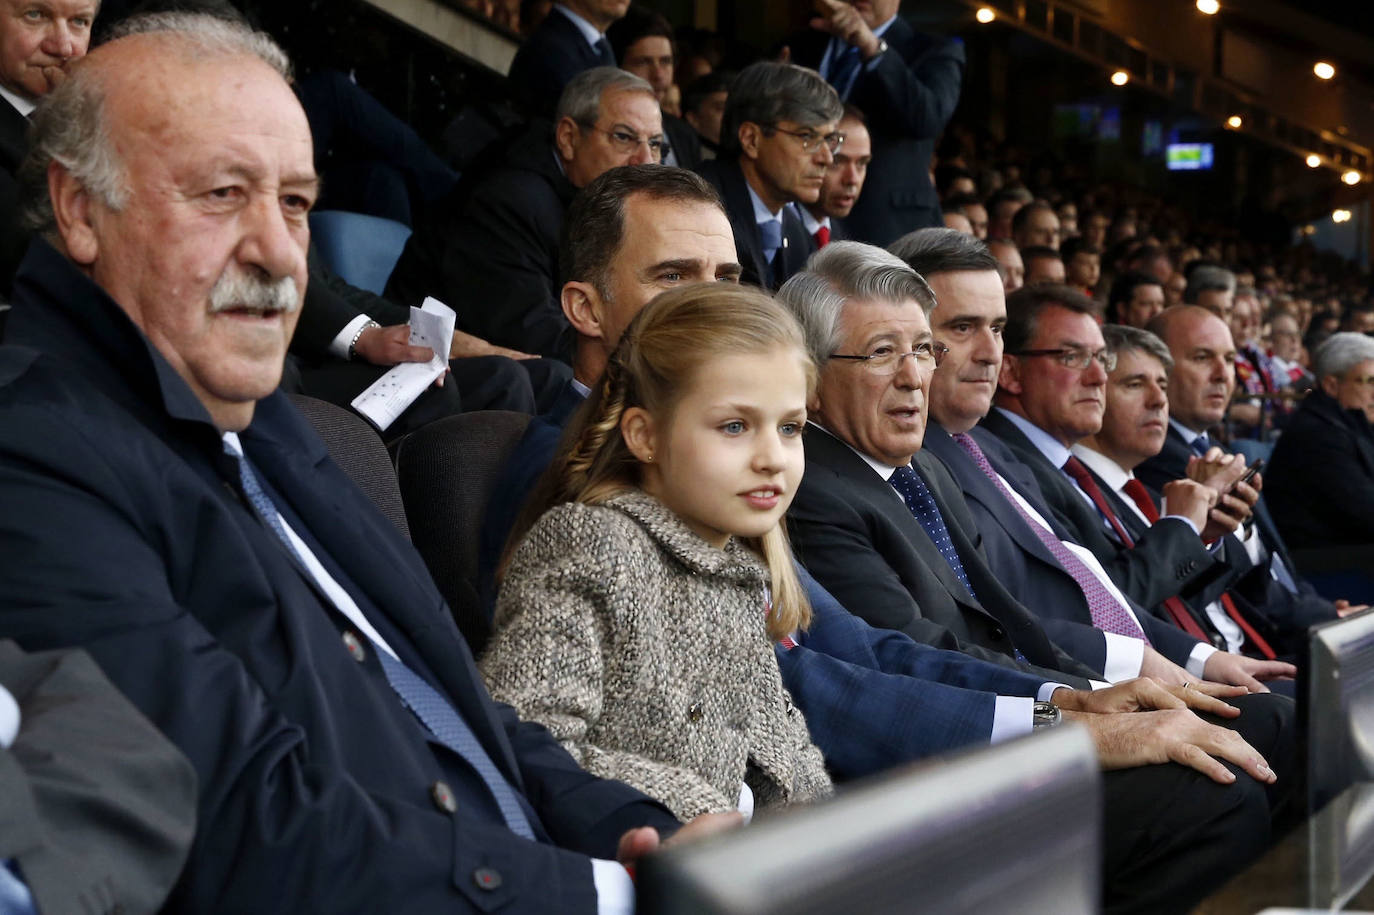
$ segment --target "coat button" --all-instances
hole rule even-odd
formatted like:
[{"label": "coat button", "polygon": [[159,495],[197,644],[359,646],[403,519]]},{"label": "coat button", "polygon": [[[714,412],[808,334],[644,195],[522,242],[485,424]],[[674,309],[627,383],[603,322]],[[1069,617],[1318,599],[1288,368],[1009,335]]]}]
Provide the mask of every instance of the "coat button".
[{"label": "coat button", "polygon": [[502,878],[498,871],[494,869],[485,867],[475,869],[472,876],[476,885],[481,889],[489,891],[494,890],[500,887],[502,883]]},{"label": "coat button", "polygon": [[688,715],[689,721],[696,723],[702,720],[703,712],[700,704],[695,703],[688,709]]},{"label": "coat button", "polygon": [[366,652],[358,637],[351,631],[345,631],[342,636],[344,644],[348,652],[353,659],[360,663],[364,661],[366,657]]},{"label": "coat button", "polygon": [[436,781],[431,787],[431,797],[437,808],[447,813],[452,814],[456,812],[457,806],[456,798],[451,788],[443,781]]}]

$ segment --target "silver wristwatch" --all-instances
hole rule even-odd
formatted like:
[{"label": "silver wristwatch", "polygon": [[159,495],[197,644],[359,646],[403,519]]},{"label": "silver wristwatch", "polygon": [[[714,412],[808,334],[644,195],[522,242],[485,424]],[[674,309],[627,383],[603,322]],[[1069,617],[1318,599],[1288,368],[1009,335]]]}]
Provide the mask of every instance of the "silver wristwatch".
[{"label": "silver wristwatch", "polygon": [[1033,730],[1056,727],[1062,723],[1062,712],[1059,707],[1050,702],[1042,701],[1037,701],[1033,703],[1032,726]]}]

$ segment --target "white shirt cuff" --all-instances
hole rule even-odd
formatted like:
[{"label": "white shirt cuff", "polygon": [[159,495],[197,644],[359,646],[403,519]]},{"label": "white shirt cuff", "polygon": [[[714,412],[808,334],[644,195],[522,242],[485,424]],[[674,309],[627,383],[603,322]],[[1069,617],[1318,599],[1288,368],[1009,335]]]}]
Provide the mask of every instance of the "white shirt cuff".
[{"label": "white shirt cuff", "polygon": [[1106,643],[1106,656],[1104,668],[1104,678],[1115,683],[1140,676],[1144,656],[1145,642],[1141,639],[1115,633],[1103,632]]},{"label": "white shirt cuff", "polygon": [[355,334],[371,319],[365,314],[360,314],[345,325],[339,333],[331,342],[327,348],[328,352],[337,358],[345,360],[349,359],[349,347]]},{"label": "white shirt cuff", "polygon": [[1191,651],[1185,667],[1188,673],[1200,679],[1204,679],[1204,668],[1206,663],[1218,649],[1214,646],[1206,643],[1199,642]]},{"label": "white shirt cuff", "polygon": [[1051,701],[1051,697],[1056,690],[1061,688],[1068,689],[1073,689],[1066,684],[1051,681],[1042,684],[1037,693],[1036,697],[1037,701],[1047,702]]},{"label": "white shirt cuff", "polygon": [[1028,697],[999,696],[995,700],[994,716],[990,741],[994,744],[1030,733],[1033,723],[1034,700]]},{"label": "white shirt cuff", "polygon": [[11,693],[0,685],[0,748],[7,748],[11,746],[16,738],[20,726],[21,718],[20,710]]},{"label": "white shirt cuff", "polygon": [[634,884],[625,868],[617,862],[592,858],[594,884],[598,899],[597,910],[599,915],[634,915],[635,905],[635,889]]}]

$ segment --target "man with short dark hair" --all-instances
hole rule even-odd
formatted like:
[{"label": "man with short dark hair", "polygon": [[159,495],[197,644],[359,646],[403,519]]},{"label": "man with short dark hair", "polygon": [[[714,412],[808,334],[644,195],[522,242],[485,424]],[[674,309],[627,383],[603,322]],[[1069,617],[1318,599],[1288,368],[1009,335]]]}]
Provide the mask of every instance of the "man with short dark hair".
[{"label": "man with short dark hair", "polygon": [[639,77],[608,66],[581,72],[569,83],[559,103],[558,120],[551,134],[536,124],[484,168],[472,168],[436,213],[411,236],[387,284],[385,298],[397,303],[418,304],[431,295],[455,309],[458,328],[496,346],[571,362],[573,337],[558,302],[559,279],[558,240],[566,209],[576,191],[607,170],[620,165],[658,162],[664,141],[660,109],[652,87]]},{"label": "man with short dark hair", "polygon": [[1059,236],[1059,220],[1052,206],[1043,201],[1034,201],[1017,209],[1011,220],[1011,238],[1024,256],[1027,249],[1033,247],[1045,247],[1058,251],[1060,243]]},{"label": "man with short dark hair", "polygon": [[[662,110],[673,86],[675,51],[673,27],[661,13],[631,4],[623,17],[609,27],[607,36],[621,68],[646,80],[654,89]],[[701,146],[695,130],[686,122],[666,111],[662,112],[663,130],[669,144],[668,154],[663,158],[663,164],[693,169],[701,160]]]},{"label": "man with short dark hair", "polygon": [[844,240],[850,236],[844,222],[860,197],[872,159],[872,144],[862,113],[848,105],[838,127],[845,138],[826,174],[819,199],[813,204],[802,204],[798,209],[807,232],[812,238],[816,248],[821,248],[833,240]]},{"label": "man with short dark hair", "polygon": [[1165,293],[1163,285],[1152,276],[1137,271],[1130,271],[1120,275],[1113,281],[1108,298],[1108,314],[1115,323],[1142,329],[1165,308]]},{"label": "man with short dark hair", "polygon": [[1198,264],[1187,273],[1187,283],[1183,295],[1183,304],[1200,306],[1212,312],[1225,322],[1230,322],[1234,293],[1237,285],[1234,273],[1227,269],[1216,265]]},{"label": "man with short dark hair", "polygon": [[957,211],[966,217],[971,227],[971,235],[980,240],[986,240],[988,233],[988,211],[978,197],[970,194],[952,196],[944,202],[943,208],[946,213]]},{"label": "man with short dark hair", "polygon": [[1020,252],[1025,268],[1025,285],[1063,284],[1066,280],[1065,265],[1058,251],[1053,247],[1035,245],[1021,248]]},{"label": "man with short dark hair", "polygon": [[1094,297],[1101,278],[1101,250],[1087,243],[1081,236],[1074,235],[1064,239],[1061,245],[1060,252],[1065,264],[1066,282],[1090,298]]},{"label": "man with short dark hair", "polygon": [[696,133],[702,148],[702,160],[713,159],[718,156],[721,127],[730,84],[736,75],[731,71],[714,70],[690,83],[683,91],[682,106],[683,118]]},{"label": "man with short dark hair", "polygon": [[1009,295],[1023,287],[1025,283],[1025,268],[1023,259],[1015,244],[1008,239],[998,238],[990,238],[987,243],[989,250],[999,263],[1005,292]]},{"label": "man with short dark hair", "polygon": [[722,123],[719,158],[701,164],[697,170],[719,190],[734,231],[743,281],[774,291],[803,264],[815,246],[791,203],[817,203],[825,177],[845,139],[837,128],[844,109],[837,94],[815,72],[792,64],[762,61],[743,69],[731,85]]}]

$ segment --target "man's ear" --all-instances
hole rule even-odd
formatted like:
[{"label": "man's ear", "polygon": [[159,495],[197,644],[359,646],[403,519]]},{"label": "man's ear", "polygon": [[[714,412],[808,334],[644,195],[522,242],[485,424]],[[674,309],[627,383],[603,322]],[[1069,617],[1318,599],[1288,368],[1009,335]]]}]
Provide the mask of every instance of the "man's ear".
[{"label": "man's ear", "polygon": [[740,144],[741,154],[751,159],[757,159],[759,155],[759,150],[763,137],[763,127],[753,122],[745,121],[738,127],[737,136]]},{"label": "man's ear", "polygon": [[998,378],[998,387],[1010,394],[1019,396],[1022,391],[1020,379],[1020,365],[1017,357],[1004,354],[1002,360]]},{"label": "man's ear", "polygon": [[653,463],[657,446],[657,438],[653,418],[643,407],[630,407],[623,412],[620,422],[620,431],[629,449],[636,459],[645,464]]},{"label": "man's ear", "polygon": [[573,119],[565,117],[560,119],[555,129],[555,147],[561,159],[566,162],[574,158],[576,147],[576,141],[580,134],[579,126]]},{"label": "man's ear", "polygon": [[561,294],[561,305],[566,318],[577,333],[584,337],[600,339],[605,336],[602,326],[601,299],[593,284],[577,281],[570,281],[564,285]]},{"label": "man's ear", "polygon": [[1320,380],[1320,384],[1322,389],[1326,394],[1334,399],[1338,398],[1340,379],[1334,375],[1327,375]]},{"label": "man's ear", "polygon": [[49,163],[47,175],[49,194],[54,213],[57,231],[67,254],[78,265],[89,267],[97,259],[99,246],[92,220],[93,202],[87,189],[62,165],[55,161]]}]

